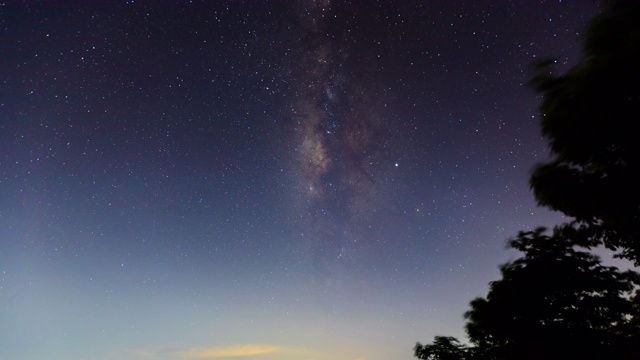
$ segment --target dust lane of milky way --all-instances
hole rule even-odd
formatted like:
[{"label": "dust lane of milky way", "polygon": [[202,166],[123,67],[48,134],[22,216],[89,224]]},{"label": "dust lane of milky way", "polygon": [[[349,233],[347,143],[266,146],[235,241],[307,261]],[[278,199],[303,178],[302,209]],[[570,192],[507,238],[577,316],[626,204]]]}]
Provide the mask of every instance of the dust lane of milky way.
[{"label": "dust lane of milky way", "polygon": [[[293,140],[290,144],[298,175],[298,195],[302,199],[301,210],[313,215],[309,227],[317,230],[307,232],[310,242],[341,244],[333,250],[343,256],[346,248],[359,239],[351,234],[352,242],[342,239],[345,233],[359,233],[357,226],[368,226],[371,219],[367,214],[382,204],[376,190],[384,185],[375,183],[387,171],[394,171],[389,165],[389,152],[386,148],[391,138],[389,130],[394,126],[389,116],[385,116],[385,97],[383,89],[369,74],[376,64],[364,59],[357,46],[357,40],[348,34],[337,31],[324,19],[330,17],[330,2],[304,4],[298,12],[297,40],[300,51],[294,73],[295,90],[291,94],[291,118],[293,122]],[[367,62],[372,64],[364,68],[358,67]]]}]

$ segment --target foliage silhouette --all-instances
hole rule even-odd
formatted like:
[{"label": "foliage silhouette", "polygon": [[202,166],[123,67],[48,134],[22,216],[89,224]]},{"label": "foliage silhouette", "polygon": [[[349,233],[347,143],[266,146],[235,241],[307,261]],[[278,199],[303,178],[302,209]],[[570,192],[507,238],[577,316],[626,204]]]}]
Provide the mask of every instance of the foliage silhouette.
[{"label": "foliage silhouette", "polygon": [[418,342],[414,348],[414,356],[419,359],[424,360],[464,360],[469,359],[468,354],[468,348],[460,344],[456,338],[452,337],[436,336],[432,344],[423,345]]},{"label": "foliage silhouette", "polygon": [[432,344],[423,345],[418,342],[414,348],[414,356],[421,360],[571,360],[575,359],[588,360],[604,359],[623,360],[640,359],[640,274],[630,270],[621,272],[618,268],[603,265],[600,258],[574,245],[574,240],[565,236],[566,232],[556,229],[550,235],[543,227],[532,231],[520,232],[517,237],[509,241],[509,246],[524,253],[522,257],[501,266],[502,279],[490,283],[490,290],[485,298],[477,298],[470,302],[471,309],[464,315],[467,320],[466,331],[473,346],[460,345],[456,338],[437,336]]},{"label": "foliage silhouette", "polygon": [[524,253],[523,257],[501,266],[502,279],[490,283],[490,290],[485,298],[476,298],[470,304],[472,309],[465,314],[467,334],[479,352],[489,358],[502,359],[585,359],[640,359],[640,312],[637,289],[640,284],[640,274],[603,265],[597,256],[576,248],[572,239],[563,236],[562,232],[555,231],[549,236],[542,227],[533,231],[523,232],[509,242],[509,246]]},{"label": "foliage silhouette", "polygon": [[548,140],[553,158],[549,162],[537,164],[532,173],[530,183],[539,204],[575,217],[576,221],[565,226],[575,239],[585,245],[603,244],[612,249],[621,249],[621,255],[640,264],[640,170],[640,143],[635,130],[640,123],[640,1],[631,0],[607,1],[606,10],[592,21],[587,28],[581,60],[566,73],[559,76],[553,74],[553,61],[545,61],[537,64],[537,74],[530,83],[543,98],[540,110],[542,133]]},{"label": "foliage silhouette", "polygon": [[502,279],[491,282],[487,296],[474,299],[465,315],[467,333],[472,345],[464,346],[452,337],[436,337],[431,345],[415,344],[414,357],[426,360],[584,360],[607,359],[623,360],[640,359],[640,274],[603,265],[600,259],[587,250],[601,244],[612,250],[620,250],[619,255],[640,264],[640,145],[635,130],[640,121],[640,0],[608,0],[604,13],[591,21],[587,29],[582,59],[566,73],[560,76],[552,74],[554,60],[536,64],[537,74],[530,83],[544,99],[540,107],[542,132],[549,142],[552,158],[549,162],[538,164],[532,171],[530,183],[539,204],[564,213],[576,220],[555,227],[550,234],[545,228],[520,233],[509,242],[509,247],[521,251],[523,256],[500,267]]}]

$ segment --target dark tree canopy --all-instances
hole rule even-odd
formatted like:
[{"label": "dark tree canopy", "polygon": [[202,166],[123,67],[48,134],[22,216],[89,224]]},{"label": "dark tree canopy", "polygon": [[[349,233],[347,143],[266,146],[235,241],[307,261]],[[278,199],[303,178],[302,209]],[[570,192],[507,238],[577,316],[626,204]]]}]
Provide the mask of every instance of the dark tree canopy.
[{"label": "dark tree canopy", "polygon": [[465,360],[469,359],[468,354],[468,349],[463,345],[459,344],[459,342],[456,338],[452,337],[436,336],[432,344],[422,345],[421,343],[417,343],[414,348],[414,356],[419,359],[424,360]]},{"label": "dark tree canopy", "polygon": [[591,245],[602,243],[612,249],[621,249],[623,256],[640,263],[640,140],[637,129],[640,124],[640,1],[609,1],[606,10],[588,25],[581,60],[565,74],[558,76],[552,74],[553,60],[538,64],[537,73],[531,83],[544,98],[540,108],[542,132],[549,142],[553,160],[537,165],[533,170],[530,182],[539,204],[564,213],[576,219],[574,224],[569,225],[581,240]]},{"label": "dark tree canopy", "polygon": [[501,266],[501,279],[490,283],[490,288],[486,297],[474,299],[470,304],[471,308],[464,316],[467,320],[466,329],[472,346],[461,345],[454,337],[435,337],[434,342],[426,345],[418,343],[413,350],[416,358],[424,360],[596,360],[604,359],[619,360],[640,360],[640,274],[630,270],[622,271],[615,267],[603,265],[599,257],[575,245],[575,241],[567,236],[568,232],[556,229],[549,234],[544,227],[532,231],[520,232],[517,237],[509,241],[509,246],[523,253],[522,257]]},{"label": "dark tree canopy", "polygon": [[521,233],[509,242],[509,246],[524,253],[522,257],[500,267],[502,279],[491,282],[487,296],[474,299],[465,315],[467,334],[473,346],[461,346],[455,338],[437,337],[431,345],[416,344],[413,355],[422,360],[591,360],[602,359],[623,360],[640,359],[640,274],[603,265],[600,259],[587,249],[602,244],[613,250],[620,250],[620,255],[640,264],[640,140],[637,129],[640,125],[640,0],[609,0],[603,13],[588,25],[581,60],[563,75],[553,75],[553,60],[537,64],[537,76],[530,82],[544,98],[540,108],[542,132],[549,142],[552,157],[549,162],[537,164],[532,173],[530,183],[539,204],[561,212],[575,219],[569,223],[557,226],[550,234],[543,228]]},{"label": "dark tree canopy", "polygon": [[466,327],[467,333],[479,352],[488,358],[532,360],[537,359],[557,360],[566,359],[640,359],[640,310],[636,298],[632,297],[640,283],[640,274],[630,271],[623,272],[614,267],[604,266],[597,256],[575,248],[573,241],[559,232],[548,235],[541,228],[530,232],[522,232],[508,244],[512,247],[523,252],[524,256],[501,267],[502,279],[490,283],[490,290],[486,298],[476,298],[471,303],[471,310],[464,314],[468,321]]}]

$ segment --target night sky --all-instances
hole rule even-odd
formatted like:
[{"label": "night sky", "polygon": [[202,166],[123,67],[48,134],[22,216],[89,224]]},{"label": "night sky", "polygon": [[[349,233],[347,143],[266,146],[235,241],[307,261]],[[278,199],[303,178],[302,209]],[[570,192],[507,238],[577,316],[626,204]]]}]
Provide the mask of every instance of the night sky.
[{"label": "night sky", "polygon": [[519,231],[560,222],[562,217],[536,206],[527,182],[531,166],[550,155],[538,127],[536,94],[527,86],[533,61],[555,56],[561,69],[567,69],[580,56],[580,30],[599,7],[598,1],[224,1],[0,2],[0,359],[92,359],[103,360],[244,358],[270,360],[411,360],[414,342],[429,342],[435,334],[464,337],[462,316],[472,298],[487,294],[488,282],[499,278],[498,265],[518,255],[505,249],[505,241]]}]

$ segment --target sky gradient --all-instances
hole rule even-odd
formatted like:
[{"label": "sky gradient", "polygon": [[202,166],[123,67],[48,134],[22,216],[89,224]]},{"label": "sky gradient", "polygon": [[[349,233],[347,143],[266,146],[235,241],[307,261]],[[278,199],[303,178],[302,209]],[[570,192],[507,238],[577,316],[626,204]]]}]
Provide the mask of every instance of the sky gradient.
[{"label": "sky gradient", "polygon": [[33,359],[163,359],[410,360],[415,341],[428,342],[436,335],[464,336],[462,315],[474,297],[486,295],[488,282],[498,278],[498,265],[518,255],[505,250],[505,241],[519,231],[559,222],[561,216],[536,207],[527,181],[530,168],[549,154],[539,131],[536,108],[540,101],[526,85],[533,61],[553,56],[564,70],[580,55],[580,31],[599,6],[597,1],[323,1],[221,1],[3,2],[0,6],[0,359],[20,360]]}]

